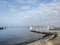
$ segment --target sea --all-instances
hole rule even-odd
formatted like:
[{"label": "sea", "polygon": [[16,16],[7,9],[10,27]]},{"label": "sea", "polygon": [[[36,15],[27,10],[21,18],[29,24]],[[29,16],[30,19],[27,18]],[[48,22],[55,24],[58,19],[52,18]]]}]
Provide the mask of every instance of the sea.
[{"label": "sea", "polygon": [[31,32],[30,31],[27,26],[18,26],[12,27],[14,26],[8,26],[10,27],[6,27],[6,29],[0,30],[0,45],[24,45],[26,43],[33,42],[31,41],[37,40],[41,38],[42,38],[43,35],[41,34],[39,34]]}]

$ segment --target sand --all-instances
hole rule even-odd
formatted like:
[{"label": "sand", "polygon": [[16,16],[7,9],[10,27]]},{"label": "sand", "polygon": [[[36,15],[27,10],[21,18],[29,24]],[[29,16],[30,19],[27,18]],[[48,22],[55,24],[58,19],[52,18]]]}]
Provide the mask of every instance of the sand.
[{"label": "sand", "polygon": [[60,45],[60,33],[57,37],[51,40],[45,39],[40,40],[27,44],[28,45]]}]

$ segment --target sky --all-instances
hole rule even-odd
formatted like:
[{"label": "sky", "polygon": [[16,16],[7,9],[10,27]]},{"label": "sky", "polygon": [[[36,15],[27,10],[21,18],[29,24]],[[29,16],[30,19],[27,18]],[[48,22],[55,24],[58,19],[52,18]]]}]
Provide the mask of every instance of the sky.
[{"label": "sky", "polygon": [[60,26],[60,0],[0,0],[0,25],[4,25],[8,26],[6,25],[16,26],[20,26],[33,25],[49,25],[56,26]]}]

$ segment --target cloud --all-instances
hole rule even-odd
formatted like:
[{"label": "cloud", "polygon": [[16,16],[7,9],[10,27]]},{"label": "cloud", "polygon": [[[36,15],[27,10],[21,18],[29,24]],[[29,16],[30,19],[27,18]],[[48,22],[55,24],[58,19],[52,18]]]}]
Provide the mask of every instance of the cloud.
[{"label": "cloud", "polygon": [[[60,5],[59,7],[60,3],[56,2],[53,1],[53,2],[45,4],[46,3],[40,3],[36,8],[29,10],[26,9],[30,9],[30,7],[24,6],[21,8],[27,10],[28,11],[23,11],[23,14],[20,14],[23,16],[21,16],[23,20],[22,21],[22,22],[26,22],[30,24],[28,20],[30,20],[30,23],[32,20],[32,24],[33,23],[37,22],[35,21],[39,22],[43,23],[41,22],[45,23],[43,24],[47,23],[47,22],[52,24],[58,20],[59,22],[60,14],[59,16],[60,12],[60,7],[59,9]],[[17,14],[21,13],[19,12],[21,11],[17,12]],[[39,21],[37,21],[38,19]],[[39,18],[40,18],[41,19],[39,19]]]},{"label": "cloud", "polygon": [[7,7],[7,1],[0,1],[0,7],[5,8]]},{"label": "cloud", "polygon": [[[57,2],[52,2],[47,4],[41,3],[41,4],[39,4],[39,6],[36,8],[29,11],[28,12],[27,15],[31,17],[25,19],[26,23],[29,23],[30,24],[30,23],[32,24],[35,23],[35,24],[39,22],[40,23],[41,21],[42,25],[46,24],[49,25],[49,24],[53,25],[54,24],[54,25],[60,24],[58,22],[60,22],[59,18],[60,19],[60,3]],[[32,20],[28,22],[28,20]],[[25,16],[26,17],[26,16]],[[39,19],[40,18],[40,19]],[[38,21],[37,20],[38,20]],[[36,22],[37,21],[37,22]]]},{"label": "cloud", "polygon": [[27,5],[23,5],[25,6],[21,7],[21,10],[26,10],[24,11],[29,10],[30,10],[31,7]]},{"label": "cloud", "polygon": [[14,0],[18,3],[29,4],[34,4],[38,1],[36,0]]},{"label": "cloud", "polygon": [[[12,18],[11,23],[17,22],[15,24],[17,23],[18,25],[21,24],[27,25],[26,24],[28,25],[31,24],[40,24],[40,23],[44,25],[45,24],[53,24],[54,22],[58,23],[56,22],[60,22],[59,20],[60,18],[60,4],[59,0],[54,0],[48,3],[47,4],[48,0],[45,4],[44,1],[40,3],[39,1],[35,0],[14,0],[17,1],[16,5],[15,5],[8,3],[8,7],[9,11],[8,11],[10,16],[5,16],[7,17],[11,17],[10,18],[13,17]],[[8,18],[6,18],[8,19],[10,19]],[[36,3],[36,1],[37,1],[37,2]],[[18,9],[18,7],[19,7],[19,8]],[[5,20],[6,20],[6,19],[5,18]],[[8,20],[7,21],[8,23]],[[20,22],[21,22],[22,23],[20,23]]]}]

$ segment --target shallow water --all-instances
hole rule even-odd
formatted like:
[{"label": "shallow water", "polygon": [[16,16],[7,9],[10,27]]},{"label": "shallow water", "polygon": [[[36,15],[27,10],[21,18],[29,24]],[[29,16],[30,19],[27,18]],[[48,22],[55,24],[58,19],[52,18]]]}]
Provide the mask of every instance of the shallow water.
[{"label": "shallow water", "polygon": [[42,35],[40,34],[29,32],[31,31],[27,28],[29,27],[7,27],[6,29],[2,30],[0,30],[0,45],[9,45],[18,44],[24,42],[35,40],[42,37]]}]

